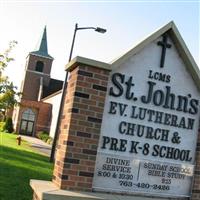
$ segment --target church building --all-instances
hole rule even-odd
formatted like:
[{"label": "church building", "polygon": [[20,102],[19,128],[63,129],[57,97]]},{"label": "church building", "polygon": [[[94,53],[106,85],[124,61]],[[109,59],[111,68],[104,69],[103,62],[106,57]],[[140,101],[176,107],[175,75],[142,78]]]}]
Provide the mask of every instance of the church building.
[{"label": "church building", "polygon": [[39,131],[45,131],[49,133],[51,137],[54,137],[56,124],[57,123],[59,104],[60,104],[63,82],[63,81],[51,78],[51,69],[54,58],[48,53],[47,36],[47,32],[45,27],[41,38],[38,46],[35,51],[29,53],[26,59],[25,71],[23,80],[22,80],[20,92],[22,93],[19,106],[16,107],[13,112],[13,118],[14,128],[16,132],[27,135],[32,136],[36,136]]}]

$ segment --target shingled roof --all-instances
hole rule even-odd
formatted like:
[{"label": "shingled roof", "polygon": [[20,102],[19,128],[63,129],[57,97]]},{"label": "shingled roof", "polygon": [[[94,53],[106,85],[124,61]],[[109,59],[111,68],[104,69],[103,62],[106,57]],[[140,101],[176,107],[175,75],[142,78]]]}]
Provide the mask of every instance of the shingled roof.
[{"label": "shingled roof", "polygon": [[43,91],[42,98],[45,98],[62,89],[63,85],[63,81],[55,79],[50,79],[49,85],[47,86],[43,86]]}]

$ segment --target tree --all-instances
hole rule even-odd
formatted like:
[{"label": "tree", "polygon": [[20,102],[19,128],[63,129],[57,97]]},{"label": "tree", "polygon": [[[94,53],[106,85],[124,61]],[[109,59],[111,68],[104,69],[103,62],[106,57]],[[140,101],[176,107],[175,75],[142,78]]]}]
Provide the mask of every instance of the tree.
[{"label": "tree", "polygon": [[10,55],[11,50],[14,48],[17,43],[16,41],[11,41],[9,44],[9,48],[4,52],[1,54],[0,52],[0,112],[2,112],[4,114],[6,110],[13,108],[17,103],[17,98],[20,94],[21,93],[17,92],[17,88],[18,87],[14,86],[13,82],[9,81],[9,77],[5,76],[3,72],[10,62],[14,60]]}]

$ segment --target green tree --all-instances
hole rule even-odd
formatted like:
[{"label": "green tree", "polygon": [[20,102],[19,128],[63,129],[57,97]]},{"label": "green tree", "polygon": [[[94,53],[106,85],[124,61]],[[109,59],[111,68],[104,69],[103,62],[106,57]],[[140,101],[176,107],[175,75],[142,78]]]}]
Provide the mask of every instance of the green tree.
[{"label": "green tree", "polygon": [[11,50],[14,48],[17,43],[16,41],[11,41],[9,44],[9,46],[7,50],[1,54],[0,52],[0,112],[4,114],[6,110],[11,108],[15,105],[17,104],[17,98],[20,94],[21,93],[17,92],[17,88],[18,87],[14,86],[13,82],[10,81],[8,77],[4,75],[4,71],[10,62],[14,60],[10,55]]}]

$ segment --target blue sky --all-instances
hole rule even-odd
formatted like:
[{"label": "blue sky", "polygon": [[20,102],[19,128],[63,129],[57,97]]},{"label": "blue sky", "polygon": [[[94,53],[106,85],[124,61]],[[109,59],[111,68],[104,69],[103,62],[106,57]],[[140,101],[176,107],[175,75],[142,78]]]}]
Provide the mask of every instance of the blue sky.
[{"label": "blue sky", "polygon": [[11,1],[0,1],[1,34],[0,41],[0,51],[4,50],[10,40],[17,40],[18,44],[13,53],[15,60],[8,68],[7,73],[14,82],[19,85],[22,78],[26,57],[30,51],[33,51],[39,39],[45,25],[47,25],[48,43],[49,54],[55,58],[52,69],[52,77],[62,79],[64,76],[64,67],[68,60],[75,22],[82,26],[99,26],[107,29],[107,33],[100,34],[91,30],[78,31],[74,50],[73,57],[78,55],[105,62],[110,62],[114,59],[127,51],[134,46],[134,44],[141,40],[162,26],[173,20],[177,27],[196,62],[199,66],[199,48],[200,18],[199,14],[200,10],[200,3],[197,1],[180,1],[142,2],[105,2],[100,2],[94,1],[86,3],[81,2],[73,3],[61,1],[38,1],[34,3],[33,1]]}]

